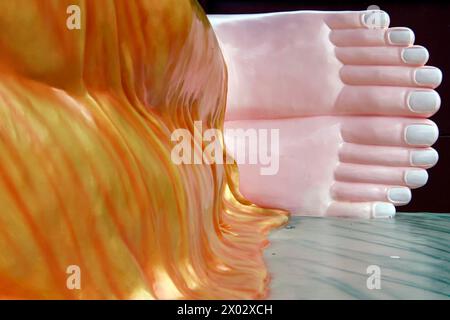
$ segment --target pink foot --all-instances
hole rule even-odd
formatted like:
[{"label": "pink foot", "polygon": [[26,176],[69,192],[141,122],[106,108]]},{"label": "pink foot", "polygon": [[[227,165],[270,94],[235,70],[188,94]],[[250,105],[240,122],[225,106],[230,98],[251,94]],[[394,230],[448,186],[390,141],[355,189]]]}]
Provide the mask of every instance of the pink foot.
[{"label": "pink foot", "polygon": [[[273,175],[261,175],[261,168],[266,165],[240,164],[240,191],[248,200],[263,206],[287,209],[294,214],[321,216],[389,217],[395,214],[395,205],[406,205],[411,199],[410,189],[421,187],[427,182],[428,175],[425,169],[434,165],[438,159],[437,151],[427,147],[435,142],[438,136],[438,129],[431,121],[411,118],[355,117],[320,116],[322,117],[298,118],[275,120],[254,120],[230,121],[226,123],[226,129],[279,129],[278,172]],[[226,144],[235,146],[236,150],[247,143],[247,139],[237,139],[231,142],[232,135],[226,135]]]}]

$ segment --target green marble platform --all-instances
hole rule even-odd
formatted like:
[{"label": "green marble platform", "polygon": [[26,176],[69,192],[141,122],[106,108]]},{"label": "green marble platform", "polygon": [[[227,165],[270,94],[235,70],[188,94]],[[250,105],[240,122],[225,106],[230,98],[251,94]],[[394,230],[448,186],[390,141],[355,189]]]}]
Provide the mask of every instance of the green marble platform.
[{"label": "green marble platform", "polygon": [[[264,252],[272,277],[270,299],[450,299],[450,215],[423,213],[398,213],[394,219],[384,220],[363,220],[328,218],[298,217],[292,218],[288,226],[270,234],[271,246]],[[367,284],[367,268],[372,264],[380,267],[380,289],[368,289]]]}]

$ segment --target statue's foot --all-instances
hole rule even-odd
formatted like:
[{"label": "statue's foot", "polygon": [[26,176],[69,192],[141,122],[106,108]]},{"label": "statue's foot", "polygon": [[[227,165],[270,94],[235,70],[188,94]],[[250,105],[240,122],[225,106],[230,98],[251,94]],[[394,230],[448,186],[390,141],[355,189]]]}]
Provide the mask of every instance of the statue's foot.
[{"label": "statue's foot", "polygon": [[395,205],[407,204],[411,198],[410,188],[416,188],[425,184],[428,177],[425,170],[436,163],[438,154],[430,147],[437,138],[438,131],[434,123],[421,119],[432,115],[440,108],[440,97],[434,90],[441,82],[442,74],[438,68],[424,66],[429,57],[426,49],[420,46],[413,46],[414,34],[409,28],[388,28],[389,16],[381,11],[343,12],[312,12],[304,11],[272,14],[212,17],[213,26],[220,42],[229,71],[229,87],[226,119],[235,121],[226,123],[226,127],[280,129],[280,155],[279,172],[274,175],[261,175],[261,165],[240,164],[240,189],[244,196],[260,205],[288,209],[295,214],[379,217],[395,215]]},{"label": "statue's foot", "polygon": [[227,112],[227,120],[288,118],[323,115],[364,115],[429,117],[438,110],[440,103],[439,95],[432,89],[441,84],[442,72],[435,67],[423,67],[428,59],[428,51],[420,46],[413,46],[414,34],[409,28],[388,28],[389,16],[381,11],[341,12],[324,12],[300,11],[294,12],[268,14],[213,16],[211,20],[227,63],[229,74]]},{"label": "statue's foot", "polygon": [[[322,116],[279,120],[247,120],[226,122],[226,141],[227,147],[233,146],[231,152],[238,150],[242,147],[249,152],[248,139],[250,132],[246,139],[242,136],[234,141],[230,130],[235,128],[258,130],[279,129],[279,150],[272,143],[271,168],[279,170],[272,175],[260,175],[263,167],[268,168],[268,164],[239,164],[240,176],[240,190],[244,197],[257,204],[268,207],[283,208],[295,214],[325,216],[377,217],[392,217],[395,213],[395,206],[407,204],[411,198],[411,189],[421,187],[427,182],[428,176],[425,169],[432,167],[438,160],[438,153],[430,147],[438,138],[438,130],[435,124],[428,120],[409,118],[385,117],[351,117]],[[265,140],[259,140],[259,155],[267,155]],[[278,155],[279,163],[275,164]]]}]

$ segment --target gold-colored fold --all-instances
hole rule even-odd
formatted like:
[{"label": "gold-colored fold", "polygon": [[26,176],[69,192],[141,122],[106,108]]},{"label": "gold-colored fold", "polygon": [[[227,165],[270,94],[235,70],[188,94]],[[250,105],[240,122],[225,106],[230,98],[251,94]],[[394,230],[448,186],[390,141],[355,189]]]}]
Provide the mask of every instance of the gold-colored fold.
[{"label": "gold-colored fold", "polygon": [[[202,121],[203,128],[222,128],[226,101],[226,68],[214,34],[198,4],[187,0],[77,0],[17,0],[0,2],[0,298],[49,299],[205,299],[230,298],[238,299],[266,297],[268,276],[262,256],[268,230],[283,224],[288,217],[285,212],[260,208],[246,201],[237,191],[237,168],[233,165],[175,165],[170,157],[173,146],[170,136],[174,129],[185,128],[194,133],[194,121]],[[66,25],[67,8],[77,4],[81,10],[81,29],[69,30]],[[67,284],[69,266],[79,266],[81,289],[70,289]],[[196,140],[197,152],[201,152],[202,142]]]}]

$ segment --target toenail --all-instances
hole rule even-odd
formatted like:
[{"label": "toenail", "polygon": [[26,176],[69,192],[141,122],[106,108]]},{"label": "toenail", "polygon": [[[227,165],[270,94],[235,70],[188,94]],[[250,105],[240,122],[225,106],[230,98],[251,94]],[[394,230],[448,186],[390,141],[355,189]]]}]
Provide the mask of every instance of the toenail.
[{"label": "toenail", "polygon": [[410,125],[406,127],[405,134],[405,139],[406,143],[410,145],[423,146],[430,146],[435,143],[438,137],[439,132],[436,126],[428,125],[422,125],[416,124],[418,125]]},{"label": "toenail", "polygon": [[408,100],[408,105],[410,109],[414,112],[421,113],[431,113],[435,112],[439,109],[441,101],[439,94],[434,91],[414,91],[409,95]]},{"label": "toenail", "polygon": [[388,198],[392,203],[399,204],[405,204],[409,202],[410,202],[412,195],[411,197],[411,192],[409,188],[403,187],[397,187],[393,188],[390,188],[388,192]]},{"label": "toenail", "polygon": [[433,166],[437,163],[439,158],[438,154],[436,150],[432,149],[433,150],[413,151],[411,154],[411,165],[420,166]]},{"label": "toenail", "polygon": [[390,203],[386,203],[381,202],[374,204],[373,214],[374,218],[390,218],[394,216],[395,216],[396,212],[395,206]]},{"label": "toenail", "polygon": [[442,72],[438,68],[430,67],[423,67],[425,68],[416,69],[414,78],[417,84],[421,85],[425,85],[436,86],[440,84],[442,80]]},{"label": "toenail", "polygon": [[372,28],[381,28],[386,27],[388,26],[390,21],[389,16],[386,12],[382,11],[372,11],[363,15],[363,22],[367,27]]},{"label": "toenail", "polygon": [[407,48],[403,49],[402,52],[401,56],[403,60],[406,64],[417,65],[421,65],[425,64],[428,60],[429,58],[429,54],[427,49],[423,47],[417,46],[409,48]]},{"label": "toenail", "polygon": [[404,179],[406,184],[410,187],[416,188],[424,186],[427,183],[428,179],[428,174],[426,170],[408,170],[405,174],[405,175]]},{"label": "toenail", "polygon": [[407,29],[393,29],[395,30],[390,30],[388,33],[388,39],[391,44],[398,45],[409,45],[413,43],[414,41],[414,34],[411,30]]}]

